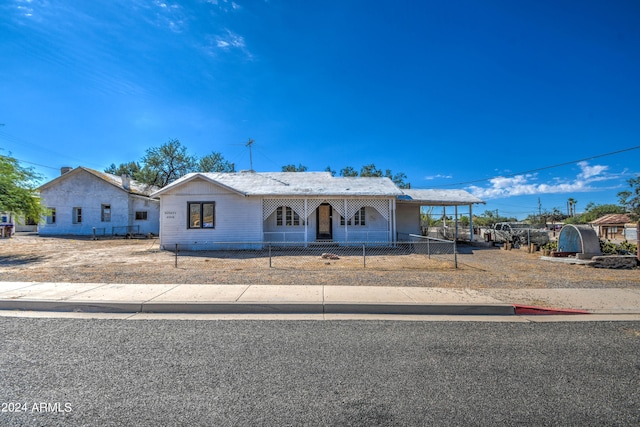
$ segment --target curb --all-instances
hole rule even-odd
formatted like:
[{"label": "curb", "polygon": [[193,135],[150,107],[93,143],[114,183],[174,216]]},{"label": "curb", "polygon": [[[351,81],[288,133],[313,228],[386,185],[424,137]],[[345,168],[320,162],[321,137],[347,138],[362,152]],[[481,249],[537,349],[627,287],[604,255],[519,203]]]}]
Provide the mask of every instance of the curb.
[{"label": "curb", "polygon": [[83,302],[59,301],[33,300],[26,300],[0,300],[0,310],[46,311],[61,312],[77,312],[100,313],[133,313],[142,311],[142,303],[130,302],[99,301]]},{"label": "curb", "polygon": [[94,301],[61,301],[16,299],[4,300],[0,299],[0,310],[106,313],[164,313],[207,314],[385,314],[408,315],[484,315],[492,316],[499,315],[575,315],[592,314],[587,310],[561,309],[515,304],[413,304],[391,303],[353,303],[349,302],[321,303],[302,303],[298,302],[284,303],[234,302],[194,302],[190,303],[180,302],[142,302]]},{"label": "curb", "polygon": [[242,303],[232,303],[226,302],[218,303],[204,302],[200,303],[168,302],[150,302],[78,301],[7,300],[0,299],[0,310],[48,311],[61,312],[118,313],[164,313],[211,314],[377,314],[422,315],[517,315],[514,305],[508,304],[419,304],[375,303],[263,303],[256,302]]},{"label": "curb", "polygon": [[571,309],[562,309],[548,308],[536,306],[531,306],[516,304],[514,304],[513,307],[515,311],[515,315],[576,315],[591,314],[590,312],[585,310]]}]

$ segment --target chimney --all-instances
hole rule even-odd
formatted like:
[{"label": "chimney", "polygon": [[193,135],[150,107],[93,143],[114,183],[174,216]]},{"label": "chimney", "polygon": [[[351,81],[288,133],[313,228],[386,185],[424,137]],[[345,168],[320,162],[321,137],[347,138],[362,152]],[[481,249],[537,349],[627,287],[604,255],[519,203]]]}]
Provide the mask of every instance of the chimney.
[{"label": "chimney", "polygon": [[121,174],[122,184],[123,188],[126,190],[130,190],[130,178],[128,175],[124,174],[122,176]]},{"label": "chimney", "polygon": [[60,168],[60,174],[63,175],[71,171],[73,168],[68,166],[64,166]]}]

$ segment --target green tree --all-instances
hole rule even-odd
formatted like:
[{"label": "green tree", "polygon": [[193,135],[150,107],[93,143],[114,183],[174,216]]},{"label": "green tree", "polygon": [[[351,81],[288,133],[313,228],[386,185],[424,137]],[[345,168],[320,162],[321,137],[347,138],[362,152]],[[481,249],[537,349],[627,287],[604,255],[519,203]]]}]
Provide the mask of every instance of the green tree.
[{"label": "green tree", "polygon": [[340,176],[347,177],[356,177],[358,176],[358,172],[352,167],[351,166],[347,166],[340,171]]},{"label": "green tree", "polygon": [[184,175],[191,172],[233,172],[234,166],[229,162],[218,152],[213,152],[201,158],[191,155],[178,139],[172,139],[160,146],[147,149],[143,158],[138,162],[121,163],[118,167],[114,164],[105,169],[105,172],[117,175],[127,174],[137,181],[145,184],[163,187]]},{"label": "green tree", "polygon": [[574,217],[576,213],[575,210],[577,202],[578,201],[573,198],[569,198],[567,202],[568,214],[569,217]]},{"label": "green tree", "polygon": [[396,185],[398,188],[405,189],[410,189],[411,187],[410,183],[409,183],[405,181],[407,178],[406,174],[401,172],[396,174],[395,175],[391,173],[391,170],[387,169],[385,172],[385,176],[392,180]]},{"label": "green tree", "polygon": [[373,164],[369,164],[369,165],[362,166],[361,170],[360,171],[360,176],[363,177],[383,177],[383,171],[379,169]]},{"label": "green tree", "polygon": [[591,203],[586,206],[585,212],[577,216],[577,223],[585,224],[595,220],[605,215],[610,214],[623,214],[627,211],[623,206],[619,205],[611,204],[596,205]]},{"label": "green tree", "polygon": [[163,187],[188,173],[196,171],[198,167],[198,162],[196,157],[188,154],[186,147],[183,146],[178,139],[173,139],[158,147],[147,149],[142,161],[144,165],[139,176],[140,180],[147,184]]},{"label": "green tree", "polygon": [[628,179],[627,182],[631,189],[619,192],[618,197],[621,205],[625,207],[630,216],[633,220],[640,221],[640,176]]},{"label": "green tree", "polygon": [[124,175],[128,175],[132,178],[137,180],[137,176],[140,172],[141,168],[139,162],[131,162],[127,163],[122,163],[118,166],[112,163],[104,172],[120,176]]},{"label": "green tree", "polygon": [[287,164],[289,165],[282,166],[282,172],[305,172],[308,170],[307,166],[300,164],[297,167],[293,164]]},{"label": "green tree", "polygon": [[199,166],[198,171],[201,172],[233,172],[234,168],[233,164],[224,159],[221,153],[216,152],[212,152],[212,153],[201,158],[198,163]]},{"label": "green tree", "polygon": [[16,159],[10,156],[6,156],[0,155],[0,211],[8,212],[38,221],[43,216],[47,213],[46,208],[41,205],[40,200],[37,194],[37,183],[42,177],[31,169],[22,167]]},{"label": "green tree", "polygon": [[[635,178],[630,178],[627,182],[631,189],[623,191],[618,193],[619,201],[627,210],[632,220],[637,221],[636,228],[637,236],[640,236],[640,176],[636,176]],[[637,257],[640,262],[640,241],[637,247]]]},{"label": "green tree", "polygon": [[[347,177],[386,177],[390,179],[400,188],[406,189],[411,188],[410,183],[406,182],[407,177],[405,173],[401,172],[394,175],[390,169],[386,169],[384,172],[376,167],[375,164],[369,164],[361,167],[359,172],[354,168],[350,166],[347,166],[340,170],[340,176]],[[332,173],[332,177],[336,174],[329,165],[325,170]]]},{"label": "green tree", "polygon": [[330,176],[334,176],[336,175],[336,171],[330,168],[332,167],[328,166],[325,168],[325,172],[328,172],[332,175]]}]

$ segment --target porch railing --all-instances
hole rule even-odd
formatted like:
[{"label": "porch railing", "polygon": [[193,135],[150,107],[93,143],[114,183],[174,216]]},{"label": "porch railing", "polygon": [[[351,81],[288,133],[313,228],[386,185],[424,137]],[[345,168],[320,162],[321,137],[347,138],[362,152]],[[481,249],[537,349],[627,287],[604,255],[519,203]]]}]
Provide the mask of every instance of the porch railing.
[{"label": "porch railing", "polygon": [[[350,230],[345,235],[340,229],[340,234],[334,230],[332,242],[338,244],[346,244],[366,242],[371,242],[389,244],[391,241],[390,237],[391,233],[387,230],[358,230],[354,231]],[[282,242],[301,243],[305,243],[305,232],[263,232],[265,242],[277,243]],[[317,242],[313,235],[309,233],[307,239],[307,243],[311,244]]]}]

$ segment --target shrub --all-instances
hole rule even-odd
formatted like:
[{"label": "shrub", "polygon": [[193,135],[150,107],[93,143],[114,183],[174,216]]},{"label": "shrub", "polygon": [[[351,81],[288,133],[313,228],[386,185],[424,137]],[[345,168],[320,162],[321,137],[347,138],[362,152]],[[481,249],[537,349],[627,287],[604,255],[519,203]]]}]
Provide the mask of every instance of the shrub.
[{"label": "shrub", "polygon": [[637,245],[630,243],[626,241],[620,244],[613,243],[609,240],[600,240],[600,246],[601,250],[604,255],[632,255],[637,253]]}]

